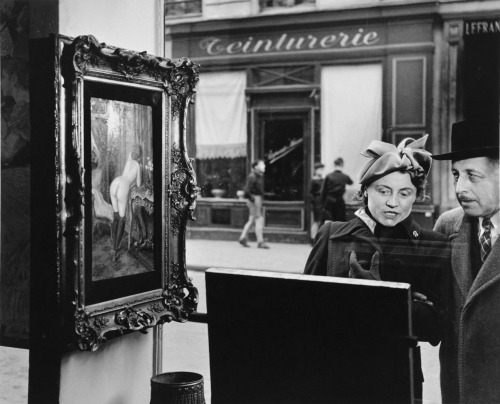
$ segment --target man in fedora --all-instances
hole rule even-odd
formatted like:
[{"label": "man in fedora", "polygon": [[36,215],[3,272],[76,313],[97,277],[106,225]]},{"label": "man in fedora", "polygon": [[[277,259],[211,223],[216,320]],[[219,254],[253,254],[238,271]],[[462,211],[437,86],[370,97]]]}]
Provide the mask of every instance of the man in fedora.
[{"label": "man in fedora", "polygon": [[500,244],[497,240],[500,232],[499,169],[499,145],[498,116],[491,120],[463,121],[452,125],[451,152],[432,156],[437,160],[451,160],[455,191],[460,206],[442,214],[437,221],[434,229],[448,236],[452,246],[452,270],[442,287],[446,304],[446,327],[440,350],[442,403],[500,403]]}]

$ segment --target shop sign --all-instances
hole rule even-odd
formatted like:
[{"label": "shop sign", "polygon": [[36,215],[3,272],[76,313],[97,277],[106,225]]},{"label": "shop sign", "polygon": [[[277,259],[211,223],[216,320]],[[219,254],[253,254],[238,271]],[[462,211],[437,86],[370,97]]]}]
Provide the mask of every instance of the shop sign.
[{"label": "shop sign", "polygon": [[294,34],[286,33],[279,35],[258,38],[251,35],[245,38],[238,39],[230,38],[224,38],[215,36],[204,38],[199,41],[199,47],[209,56],[247,55],[256,54],[275,53],[333,49],[370,47],[379,43],[381,39],[378,32],[374,30],[369,31],[362,28],[358,28],[352,32],[339,31],[319,34],[305,33]]},{"label": "shop sign", "polygon": [[496,34],[500,33],[500,20],[475,20],[473,21],[465,21],[465,35],[468,36],[473,35],[492,34]]}]

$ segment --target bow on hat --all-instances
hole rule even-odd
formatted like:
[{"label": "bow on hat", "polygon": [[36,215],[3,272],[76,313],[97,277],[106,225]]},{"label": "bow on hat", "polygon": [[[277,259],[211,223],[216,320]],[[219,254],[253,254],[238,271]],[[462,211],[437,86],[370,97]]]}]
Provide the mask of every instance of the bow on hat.
[{"label": "bow on hat", "polygon": [[426,177],[430,170],[432,162],[430,153],[424,149],[428,136],[428,134],[417,140],[410,138],[406,138],[400,142],[398,146],[380,141],[372,141],[366,150],[360,154],[371,159],[361,170],[359,174],[359,184],[366,185],[386,175],[396,171],[407,172],[417,177]]}]

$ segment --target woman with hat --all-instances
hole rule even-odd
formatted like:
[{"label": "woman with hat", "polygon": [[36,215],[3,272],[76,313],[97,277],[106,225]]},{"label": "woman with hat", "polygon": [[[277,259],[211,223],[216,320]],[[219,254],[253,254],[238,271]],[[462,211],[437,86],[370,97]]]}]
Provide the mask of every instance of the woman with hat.
[{"label": "woman with hat", "polygon": [[[326,222],[319,231],[305,268],[305,274],[411,283],[414,301],[412,308],[413,330],[420,341],[427,341],[436,346],[441,339],[440,281],[441,273],[449,267],[449,250],[446,237],[433,231],[420,228],[410,215],[415,200],[424,198],[427,175],[431,167],[431,154],[424,149],[427,136],[417,140],[406,138],[398,146],[374,140],[362,154],[370,159],[360,171],[359,182],[361,186],[358,196],[364,203],[364,207],[355,212],[355,218],[347,222]],[[421,397],[422,377],[418,349],[416,349],[415,396]]]}]

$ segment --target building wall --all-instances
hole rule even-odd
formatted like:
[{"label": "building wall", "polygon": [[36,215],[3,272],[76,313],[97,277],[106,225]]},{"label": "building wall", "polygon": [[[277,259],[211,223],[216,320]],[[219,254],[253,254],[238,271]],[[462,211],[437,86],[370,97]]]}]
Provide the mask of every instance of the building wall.
[{"label": "building wall", "polygon": [[59,4],[60,21],[59,33],[70,36],[86,35],[90,34],[94,36],[100,41],[115,46],[138,51],[146,51],[151,54],[162,56],[163,43],[162,12],[159,0],[148,1],[144,2],[135,0],[89,0],[84,2],[76,0],[61,0]]},{"label": "building wall", "polygon": [[[407,1],[385,0],[316,0],[315,5],[307,4],[290,7],[279,7],[261,10],[254,5],[253,13],[243,20],[239,14],[231,15],[228,8],[227,14],[209,14],[208,0],[203,0],[203,13],[197,20],[181,19],[167,19],[166,50],[175,56],[179,51],[179,47],[194,60],[202,64],[203,71],[232,69],[251,66],[252,62],[261,64],[270,63],[271,58],[256,61],[247,55],[221,55],[218,60],[203,57],[200,53],[201,46],[183,47],[182,40],[201,37],[204,32],[207,36],[218,36],[224,40],[238,41],[249,37],[260,40],[263,31],[286,33],[291,30],[290,26],[299,26],[307,19],[316,16],[316,23],[311,22],[308,27],[314,27],[330,17],[332,30],[344,21],[388,21],[388,27],[400,23],[411,15],[428,15],[435,19],[430,30],[425,30],[431,36],[425,38],[425,44],[430,46],[421,52],[426,53],[423,72],[428,79],[424,91],[428,101],[425,107],[425,127],[414,128],[413,132],[430,133],[428,145],[433,153],[443,153],[449,149],[451,126],[453,122],[463,119],[461,103],[463,96],[463,81],[460,77],[460,57],[463,47],[461,25],[464,20],[472,18],[496,18],[500,13],[500,0],[475,1],[453,0],[443,0],[436,2],[424,0]],[[405,79],[404,71],[405,65],[417,64],[419,56],[416,42],[414,50],[408,50],[406,55],[395,48],[388,51],[387,63],[384,64],[385,106],[383,126],[386,132],[393,132],[394,139],[389,136],[383,140],[392,141],[404,134],[413,135],[411,128],[417,124],[410,122],[405,128],[395,126],[391,119],[394,111],[390,104],[392,72],[396,68],[401,70],[401,78]],[[436,208],[436,214],[457,206],[448,162],[435,163],[432,173],[430,195]],[[404,29],[410,32],[412,28],[421,33],[425,32],[408,20],[403,26],[400,38],[404,37]],[[271,62],[285,64],[286,60],[277,58]],[[312,63],[310,54],[304,61]],[[409,88],[402,82],[400,88]],[[213,18],[226,19],[212,22]],[[283,21],[289,21],[289,26],[284,25]],[[232,18],[240,19],[236,23]],[[233,44],[232,53],[236,53]],[[220,0],[219,8],[223,7]],[[399,98],[404,99],[405,93]],[[399,51],[400,57],[395,56]]]},{"label": "building wall", "polygon": [[[440,24],[435,4],[421,2],[410,6],[378,7],[351,7],[340,12],[329,10],[319,11],[310,3],[295,7],[301,14],[287,14],[288,7],[265,10],[259,15],[235,20],[230,18],[213,21],[188,22],[170,27],[167,37],[172,39],[172,57],[187,56],[201,65],[200,88],[203,87],[204,72],[216,72],[220,75],[241,71],[247,73],[247,86],[244,95],[248,113],[248,128],[247,162],[267,155],[264,138],[276,138],[281,135],[303,140],[303,158],[301,162],[288,160],[283,165],[296,167],[294,171],[306,190],[303,194],[286,192],[287,187],[291,188],[277,167],[272,166],[271,159],[266,174],[268,192],[276,192],[276,201],[294,201],[301,214],[295,216],[292,224],[288,211],[279,218],[271,220],[270,213],[266,218],[266,235],[270,238],[275,227],[292,226],[297,236],[309,231],[309,206],[305,197],[314,162],[322,161],[328,173],[332,168],[334,157],[343,156],[346,161],[345,170],[353,179],[365,161],[359,157],[359,150],[373,138],[397,143],[406,137],[418,137],[430,132],[431,126],[434,37],[434,27]],[[374,64],[380,66],[380,93],[374,92],[374,109],[369,113],[360,111],[360,101],[370,99],[370,95],[354,76],[340,80],[342,86],[333,92],[339,101],[334,108],[324,103],[332,88],[319,73],[335,67],[339,76],[341,71],[352,72],[358,67]],[[262,134],[266,127],[274,127],[276,121],[292,121],[291,117],[282,114],[292,110],[296,120],[302,119],[302,135],[293,128],[276,129],[276,134]],[[424,205],[425,227],[432,226],[432,205]],[[197,171],[203,193],[204,170],[198,170],[204,157],[197,154]],[[345,195],[346,203],[353,203],[352,196],[359,186],[352,186]],[[203,103],[216,104],[203,98],[201,92],[196,101],[198,106]],[[198,146],[200,139],[197,121],[194,137]],[[222,138],[212,140],[220,149],[224,142]],[[221,228],[228,223],[211,221],[207,227],[219,224]],[[301,75],[297,80],[291,78],[297,68]],[[437,134],[432,133],[427,146],[432,147],[432,138]],[[283,72],[291,77],[276,79]],[[221,163],[219,167],[221,177],[225,173]],[[273,150],[279,150],[284,144],[277,144]],[[234,115],[226,114],[227,119],[234,120]],[[227,220],[234,228],[237,221]],[[358,149],[353,148],[353,144],[359,144]],[[202,196],[211,197],[206,191]],[[274,116],[268,114],[272,109]]]},{"label": "building wall", "polygon": [[30,185],[29,146],[30,138],[28,73],[29,69],[29,32],[28,1],[17,0],[3,6],[0,19],[1,31],[1,144],[1,219],[0,312],[0,344],[26,348],[29,340],[29,280],[30,258]]}]

